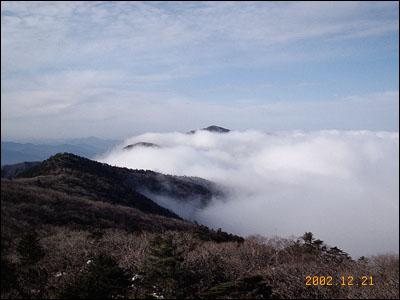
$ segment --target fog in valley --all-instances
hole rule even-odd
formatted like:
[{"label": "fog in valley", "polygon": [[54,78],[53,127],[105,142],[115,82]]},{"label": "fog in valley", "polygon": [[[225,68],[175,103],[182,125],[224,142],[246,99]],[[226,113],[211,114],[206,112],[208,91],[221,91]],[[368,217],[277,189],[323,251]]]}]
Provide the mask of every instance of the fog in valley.
[{"label": "fog in valley", "polygon": [[[183,205],[161,195],[153,195],[153,199],[188,219],[240,235],[260,234],[265,236],[298,237],[308,230],[329,245],[339,247],[354,257],[399,251],[399,136],[397,132],[357,131],[296,131],[271,133],[250,130],[241,132],[217,133],[198,131],[194,134],[174,133],[148,133],[130,138],[97,160],[113,165],[137,169],[146,169],[173,175],[197,176],[215,182],[227,191],[224,198],[216,197],[205,209],[191,208],[191,203]],[[139,146],[123,150],[124,146],[142,142],[151,143],[160,147],[147,147]]]}]

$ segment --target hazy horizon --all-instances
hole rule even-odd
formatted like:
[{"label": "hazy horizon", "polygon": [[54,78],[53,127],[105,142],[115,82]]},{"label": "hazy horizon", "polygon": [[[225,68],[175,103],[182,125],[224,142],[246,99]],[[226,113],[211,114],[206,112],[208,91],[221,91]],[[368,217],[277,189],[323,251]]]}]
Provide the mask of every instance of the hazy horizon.
[{"label": "hazy horizon", "polygon": [[[96,139],[120,141],[122,145],[128,140],[132,138],[132,135],[122,137],[118,138],[98,136],[76,136],[64,138],[33,138],[9,139],[5,140],[2,138],[2,142],[28,143],[40,143],[47,144],[58,143],[70,140],[89,139],[94,138]],[[240,130],[233,128],[228,128],[217,124],[213,124],[213,125],[231,130],[232,131],[258,131],[269,134],[283,134],[289,132],[303,132],[303,133],[319,131],[350,131],[364,131],[362,130],[351,129],[347,130],[338,130],[334,128],[319,130],[303,130],[299,128],[291,130],[280,130],[270,131],[268,130],[264,131],[257,128],[247,128]],[[199,130],[207,127],[212,125],[205,125],[198,128],[193,128],[186,130],[179,131],[179,130],[166,131],[168,130],[157,132],[158,131],[144,132],[140,132],[135,136],[138,136],[150,133],[168,133],[172,132],[181,133],[186,133],[192,130]],[[367,131],[378,133],[399,133],[399,131],[377,130],[369,130]]]}]

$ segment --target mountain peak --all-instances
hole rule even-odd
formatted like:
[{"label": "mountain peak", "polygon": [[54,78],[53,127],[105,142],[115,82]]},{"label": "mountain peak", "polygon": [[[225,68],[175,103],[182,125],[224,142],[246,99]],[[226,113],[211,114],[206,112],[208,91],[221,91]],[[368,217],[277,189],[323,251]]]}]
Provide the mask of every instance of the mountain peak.
[{"label": "mountain peak", "polygon": [[[226,133],[230,132],[230,130],[219,126],[213,125],[210,126],[205,128],[200,129],[200,130],[212,132],[221,133]],[[197,130],[193,130],[187,133],[192,134],[193,134],[197,132]]]},{"label": "mountain peak", "polygon": [[230,130],[225,128],[214,125],[210,126],[206,128],[201,129],[203,130],[206,130],[211,132],[215,132],[224,133],[230,132]]}]

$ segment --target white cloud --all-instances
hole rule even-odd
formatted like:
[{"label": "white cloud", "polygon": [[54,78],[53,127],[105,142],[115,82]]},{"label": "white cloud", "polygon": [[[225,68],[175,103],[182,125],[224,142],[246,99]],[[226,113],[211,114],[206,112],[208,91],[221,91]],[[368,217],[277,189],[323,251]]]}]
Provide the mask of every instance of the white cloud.
[{"label": "white cloud", "polygon": [[[243,235],[258,233],[266,235],[298,236],[309,230],[330,245],[335,245],[355,256],[375,254],[379,252],[398,251],[399,233],[399,133],[362,131],[343,131],[331,130],[311,132],[280,132],[268,134],[257,131],[233,132],[226,134],[214,134],[207,132],[199,132],[194,135],[175,133],[150,133],[130,138],[113,151],[99,160],[110,164],[124,167],[153,170],[169,174],[203,177],[229,188],[230,193],[225,201],[217,200],[203,211],[190,210],[187,206],[183,212],[204,223]],[[158,144],[163,148],[134,148],[129,151],[122,150],[122,146],[137,142],[149,142]],[[161,198],[164,206],[170,200]],[[171,201],[168,207],[177,208]]]}]

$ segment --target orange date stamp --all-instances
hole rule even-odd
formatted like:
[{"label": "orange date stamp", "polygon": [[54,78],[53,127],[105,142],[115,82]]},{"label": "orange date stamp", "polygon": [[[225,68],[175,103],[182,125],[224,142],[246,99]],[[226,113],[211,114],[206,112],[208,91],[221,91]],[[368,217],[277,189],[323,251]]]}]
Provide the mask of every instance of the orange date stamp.
[{"label": "orange date stamp", "polygon": [[335,280],[332,276],[306,276],[305,279],[305,285],[310,286],[333,286],[337,285],[344,286],[371,286],[375,285],[373,281],[373,277],[371,276],[363,276],[360,278],[356,278],[356,279],[352,276],[342,276]]}]

